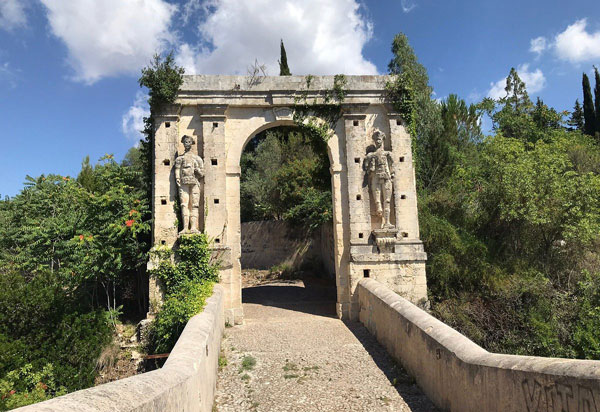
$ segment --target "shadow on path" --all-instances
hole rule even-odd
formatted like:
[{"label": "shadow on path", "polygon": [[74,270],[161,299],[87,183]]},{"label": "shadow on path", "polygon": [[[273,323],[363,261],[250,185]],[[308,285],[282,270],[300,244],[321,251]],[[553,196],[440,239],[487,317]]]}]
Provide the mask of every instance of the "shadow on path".
[{"label": "shadow on path", "polygon": [[[335,304],[336,294],[336,288],[319,279],[313,280],[307,279],[303,280],[280,280],[242,289],[242,302],[284,309],[323,317],[336,318]],[[413,412],[434,412],[439,411],[423,393],[414,380],[404,369],[400,364],[395,361],[362,324],[358,322],[347,321],[343,323],[364,348],[390,383]]]}]

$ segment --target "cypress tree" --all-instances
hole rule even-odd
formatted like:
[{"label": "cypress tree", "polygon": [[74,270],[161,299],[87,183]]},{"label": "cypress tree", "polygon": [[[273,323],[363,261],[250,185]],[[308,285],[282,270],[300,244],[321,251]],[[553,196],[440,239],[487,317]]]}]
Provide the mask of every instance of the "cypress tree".
[{"label": "cypress tree", "polygon": [[587,74],[583,73],[582,83],[583,91],[583,101],[584,123],[584,133],[588,135],[594,136],[596,127],[595,128],[596,118],[593,100],[592,96],[590,83]]},{"label": "cypress tree", "polygon": [[[595,106],[595,113],[596,117],[595,128],[596,135],[600,134],[600,74],[597,67],[594,66],[595,72],[595,86],[594,90]],[[600,139],[600,136],[597,137]]]},{"label": "cypress tree", "polygon": [[574,130],[578,130],[583,131],[584,129],[584,116],[583,109],[577,98],[575,103],[573,111],[569,120],[568,125],[572,127]]},{"label": "cypress tree", "polygon": [[286,51],[284,45],[283,40],[281,40],[280,47],[280,58],[279,62],[280,70],[280,76],[290,76],[291,74],[289,67],[288,67]]}]

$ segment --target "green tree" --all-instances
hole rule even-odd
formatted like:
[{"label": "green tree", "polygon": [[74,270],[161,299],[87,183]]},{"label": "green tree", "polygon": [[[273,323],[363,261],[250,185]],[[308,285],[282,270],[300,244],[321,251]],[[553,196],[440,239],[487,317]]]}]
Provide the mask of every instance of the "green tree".
[{"label": "green tree", "polygon": [[280,71],[279,75],[282,76],[290,76],[291,74],[289,67],[288,68],[287,56],[283,41],[284,40],[281,40],[280,45],[280,58],[279,63]]},{"label": "green tree", "polygon": [[146,183],[147,198],[151,199],[151,186],[153,166],[154,134],[154,122],[156,114],[162,110],[164,106],[173,103],[180,87],[183,83],[183,79],[184,69],[176,65],[172,51],[164,57],[156,53],[150,65],[142,69],[141,76],[138,81],[140,86],[148,88],[148,101],[150,108],[150,116],[144,118],[144,132],[145,137],[141,142],[141,149],[144,166],[144,180]]},{"label": "green tree", "polygon": [[591,136],[594,136],[596,128],[595,126],[596,118],[593,99],[589,79],[586,73],[583,73],[582,79],[583,97],[584,124],[584,133]]},{"label": "green tree", "polygon": [[594,90],[595,108],[596,121],[595,124],[595,132],[597,136],[597,140],[600,141],[600,74],[597,67],[594,65],[595,77],[595,86]]},{"label": "green tree", "polygon": [[583,108],[577,99],[574,106],[573,111],[569,120],[567,124],[575,130],[582,131],[584,130],[584,117]]}]

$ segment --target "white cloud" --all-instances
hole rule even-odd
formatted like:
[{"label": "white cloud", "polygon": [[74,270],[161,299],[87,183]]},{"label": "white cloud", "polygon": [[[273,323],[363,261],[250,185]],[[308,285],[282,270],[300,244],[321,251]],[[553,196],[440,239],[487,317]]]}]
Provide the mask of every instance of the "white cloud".
[{"label": "white cloud", "polygon": [[27,21],[27,18],[25,12],[25,5],[24,0],[0,0],[0,28],[9,31],[25,25]]},{"label": "white cloud", "polygon": [[182,44],[178,50],[177,63],[187,69],[185,73],[218,74],[247,74],[247,68],[257,60],[267,66],[267,74],[278,75],[279,41],[284,39],[289,66],[293,74],[377,74],[376,66],[362,56],[362,49],[372,36],[372,26],[361,13],[359,3],[355,0],[306,0],[301,2],[274,0],[211,0],[203,4],[206,17],[199,25],[198,30],[203,43],[198,45]]},{"label": "white cloud", "polygon": [[547,40],[545,37],[541,36],[530,41],[530,47],[529,51],[538,55],[539,56],[540,55],[546,50],[547,46]]},{"label": "white cloud", "polygon": [[147,104],[148,95],[139,91],[136,94],[134,102],[127,112],[122,117],[122,131],[125,136],[137,144],[143,137],[142,131],[144,128],[144,123],[143,121],[144,117],[148,117],[150,113],[148,103]]},{"label": "white cloud", "polygon": [[401,0],[401,6],[404,13],[408,13],[412,11],[416,6],[417,8],[417,4],[408,0]]},{"label": "white cloud", "polygon": [[[528,93],[535,93],[540,91],[545,87],[546,81],[544,74],[539,68],[534,71],[529,71],[529,64],[524,64],[517,67],[517,72],[522,81],[525,82]],[[490,84],[491,88],[488,92],[488,97],[495,99],[498,99],[506,96],[505,86],[506,88],[506,77]]]},{"label": "white cloud", "polygon": [[12,68],[8,62],[3,62],[5,63],[0,63],[0,86],[6,84],[9,88],[13,89],[17,87],[17,79],[18,81],[17,71]]},{"label": "white cloud", "polygon": [[140,68],[148,64],[154,53],[164,50],[165,46],[174,40],[174,35],[168,30],[177,7],[162,0],[78,0],[74,1],[56,0],[41,0],[48,10],[48,18],[52,32],[66,44],[69,54],[68,62],[75,71],[75,79],[88,83],[92,83],[104,77],[125,74],[139,73]]},{"label": "white cloud", "polygon": [[573,63],[577,63],[600,58],[600,30],[593,33],[586,31],[587,20],[584,18],[570,25],[562,32],[556,35],[554,44],[556,54],[560,59],[567,60]]}]

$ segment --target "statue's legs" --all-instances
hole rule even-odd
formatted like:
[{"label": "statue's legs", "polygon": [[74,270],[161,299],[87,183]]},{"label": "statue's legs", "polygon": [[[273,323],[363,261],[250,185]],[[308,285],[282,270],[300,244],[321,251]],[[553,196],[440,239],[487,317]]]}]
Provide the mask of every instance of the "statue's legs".
[{"label": "statue's legs", "polygon": [[392,227],[390,221],[391,207],[392,187],[392,183],[390,179],[385,179],[382,185],[383,187],[384,206],[383,221],[383,227],[387,228]]},{"label": "statue's legs", "polygon": [[190,196],[190,185],[181,185],[179,190],[180,200],[181,213],[183,220],[183,227],[182,232],[186,232],[189,230],[190,216],[189,204]]},{"label": "statue's legs", "polygon": [[190,228],[191,232],[198,232],[199,230],[198,225],[199,209],[200,193],[200,189],[199,185],[195,185],[191,187],[191,205]]},{"label": "statue's legs", "polygon": [[381,195],[382,190],[381,183],[379,179],[375,177],[372,181],[373,195],[374,200],[376,208],[376,212],[377,216],[382,216],[382,212]]}]

